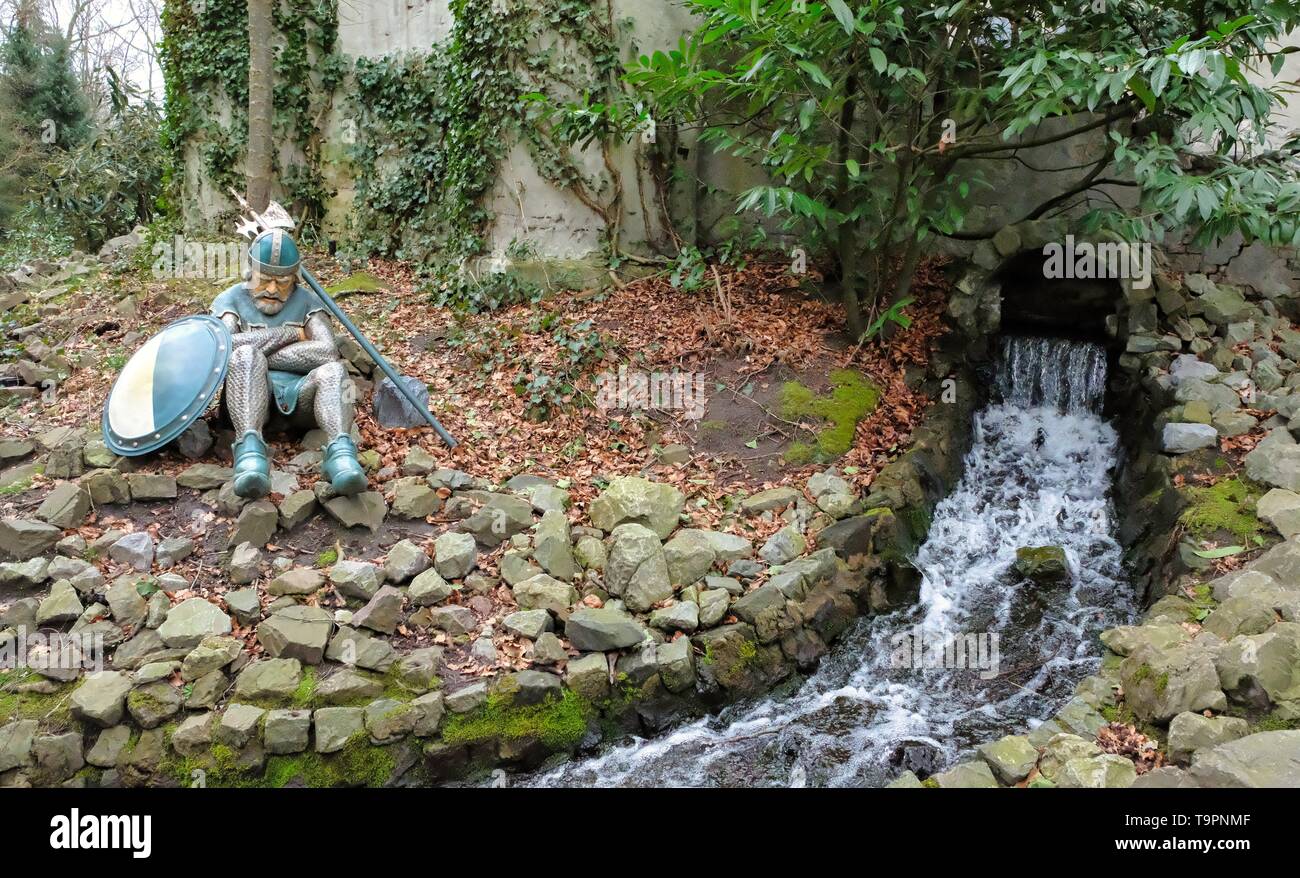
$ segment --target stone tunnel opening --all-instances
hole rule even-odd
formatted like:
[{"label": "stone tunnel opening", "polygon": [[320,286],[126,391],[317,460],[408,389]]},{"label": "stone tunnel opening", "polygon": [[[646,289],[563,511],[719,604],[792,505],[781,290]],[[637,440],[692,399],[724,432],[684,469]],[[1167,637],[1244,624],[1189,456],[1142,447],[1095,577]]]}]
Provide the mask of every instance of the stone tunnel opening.
[{"label": "stone tunnel opening", "polygon": [[1028,250],[1011,257],[994,273],[993,281],[1001,287],[1001,331],[1005,334],[1047,335],[1080,340],[1097,341],[1110,346],[1114,341],[1106,331],[1107,318],[1115,314],[1123,294],[1118,282],[1107,279],[1058,279],[1049,277],[1045,269],[1046,256],[1039,250]]}]

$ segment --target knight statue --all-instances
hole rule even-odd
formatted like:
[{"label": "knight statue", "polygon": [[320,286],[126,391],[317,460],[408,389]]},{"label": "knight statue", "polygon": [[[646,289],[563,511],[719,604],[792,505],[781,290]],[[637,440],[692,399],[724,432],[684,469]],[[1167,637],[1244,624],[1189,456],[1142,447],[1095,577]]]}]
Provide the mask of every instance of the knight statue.
[{"label": "knight statue", "polygon": [[262,430],[275,412],[302,422],[308,412],[327,437],[320,471],[338,494],[351,495],[365,491],[368,482],[351,435],[353,416],[348,374],[338,352],[328,313],[320,298],[300,281],[300,255],[293,238],[280,227],[257,234],[249,249],[250,266],[242,282],[234,284],[216,297],[209,312],[222,321],[232,335],[233,348],[224,382],[225,405],[234,428],[234,492],[250,500],[266,496],[271,490],[270,461]]}]

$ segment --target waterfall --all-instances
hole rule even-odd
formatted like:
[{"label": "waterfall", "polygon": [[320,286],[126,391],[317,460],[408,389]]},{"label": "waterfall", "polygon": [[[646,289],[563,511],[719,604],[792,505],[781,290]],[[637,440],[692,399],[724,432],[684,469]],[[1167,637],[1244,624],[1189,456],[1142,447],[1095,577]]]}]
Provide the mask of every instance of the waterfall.
[{"label": "waterfall", "polygon": [[[1100,416],[1106,373],[1105,352],[1096,344],[1041,338],[1005,338],[996,379],[997,398],[974,416],[972,445],[959,486],[935,508],[931,530],[914,561],[923,578],[917,605],[863,620],[836,643],[818,670],[791,695],[738,705],[653,739],[615,745],[521,781],[536,786],[879,786],[906,769],[942,771],[979,743],[1007,734],[1023,732],[1051,716],[1069,698],[1077,681],[1100,665],[1099,631],[1130,619],[1133,609],[1125,584],[1109,494],[1118,436]],[[1011,570],[1019,547],[1048,545],[1064,548],[1071,575],[1068,583],[1042,586],[1022,579]]]}]

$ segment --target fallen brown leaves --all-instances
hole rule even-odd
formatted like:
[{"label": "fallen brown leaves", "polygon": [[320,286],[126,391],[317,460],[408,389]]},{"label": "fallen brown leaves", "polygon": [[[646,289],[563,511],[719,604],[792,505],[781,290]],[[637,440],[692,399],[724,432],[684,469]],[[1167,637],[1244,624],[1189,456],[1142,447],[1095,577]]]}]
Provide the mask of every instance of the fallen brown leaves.
[{"label": "fallen brown leaves", "polygon": [[1098,731],[1097,742],[1103,752],[1122,756],[1133,761],[1136,771],[1140,775],[1159,767],[1164,764],[1164,756],[1160,751],[1156,742],[1137,730],[1134,726],[1113,722]]}]

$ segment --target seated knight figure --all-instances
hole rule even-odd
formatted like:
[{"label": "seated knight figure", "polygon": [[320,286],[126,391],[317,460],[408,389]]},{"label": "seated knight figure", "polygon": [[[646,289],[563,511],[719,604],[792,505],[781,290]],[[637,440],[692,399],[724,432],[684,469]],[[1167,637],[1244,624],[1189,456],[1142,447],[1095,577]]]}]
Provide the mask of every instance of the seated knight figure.
[{"label": "seated knight figure", "polygon": [[224,384],[225,405],[234,429],[234,492],[244,498],[256,499],[266,496],[271,490],[270,457],[262,432],[274,412],[301,423],[310,412],[316,425],[327,435],[320,471],[338,494],[351,495],[364,491],[368,480],[357,458],[357,448],[350,434],[353,422],[351,395],[345,391],[348,374],[338,351],[328,315],[318,296],[299,282],[300,253],[293,239],[281,228],[258,234],[249,248],[250,265],[244,280],[220,293],[209,310],[227,326],[233,336],[233,350]]}]

